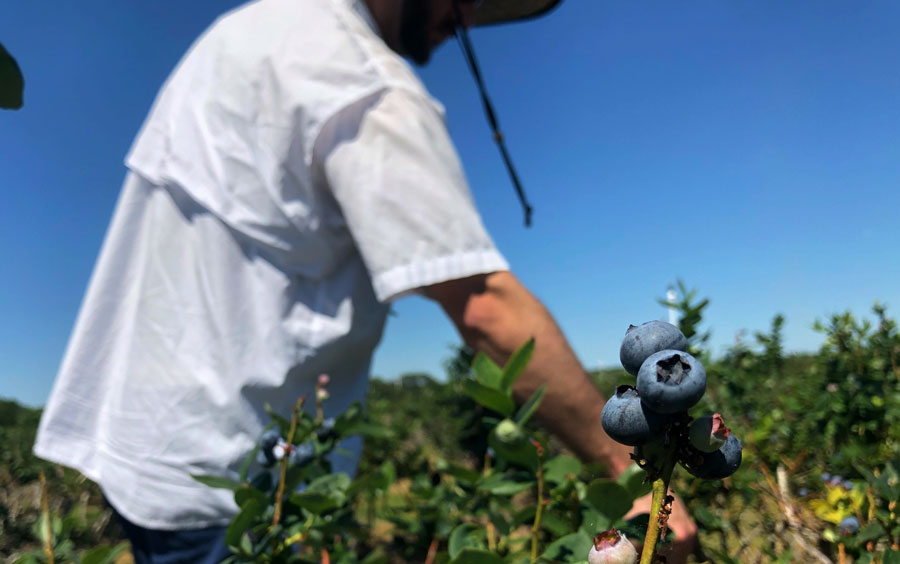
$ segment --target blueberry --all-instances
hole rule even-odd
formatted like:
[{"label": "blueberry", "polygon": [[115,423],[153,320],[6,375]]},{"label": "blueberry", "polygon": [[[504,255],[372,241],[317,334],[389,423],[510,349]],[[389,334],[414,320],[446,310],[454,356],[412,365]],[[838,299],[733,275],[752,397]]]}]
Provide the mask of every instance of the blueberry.
[{"label": "blueberry", "polygon": [[687,339],[676,326],[660,321],[651,321],[638,326],[629,326],[620,348],[620,360],[626,371],[636,376],[645,360],[654,353],[665,350],[673,350],[686,351],[688,346]]},{"label": "blueberry", "polygon": [[854,486],[852,481],[850,480],[845,480],[842,484],[845,490],[849,491],[853,489]]},{"label": "blueberry", "polygon": [[804,487],[798,490],[798,496],[802,498],[805,498],[808,494],[809,496],[809,489]]},{"label": "blueberry", "polygon": [[848,516],[841,520],[839,527],[840,532],[845,535],[851,535],[856,533],[860,529],[860,524],[857,518],[853,516]]},{"label": "blueberry", "polygon": [[332,438],[336,438],[337,434],[334,428],[335,422],[335,418],[331,417],[323,420],[320,428],[316,432],[317,437],[320,442],[324,442]]},{"label": "blueberry", "polygon": [[704,453],[692,447],[687,447],[688,456],[681,461],[689,473],[699,478],[713,480],[720,479],[730,476],[740,467],[742,459],[742,442],[732,433],[720,449],[712,453]]},{"label": "blueberry", "polygon": [[725,424],[721,415],[717,413],[710,416],[699,417],[691,422],[689,428],[689,441],[692,446],[703,452],[709,453],[714,452],[724,445],[731,431]]},{"label": "blueberry", "polygon": [[313,460],[315,452],[312,443],[307,442],[294,447],[289,456],[289,464],[296,466],[304,466]]},{"label": "blueberry", "polygon": [[259,440],[259,449],[256,460],[260,464],[266,467],[272,467],[277,461],[274,451],[275,447],[281,438],[278,429],[269,429],[263,433]]},{"label": "blueberry", "polygon": [[601,413],[601,424],[606,433],[617,442],[631,446],[641,445],[653,438],[660,435],[664,426],[671,418],[653,411],[642,402],[637,390],[633,386],[623,385],[617,388],[614,395],[606,402]]},{"label": "blueberry", "polygon": [[823,473],[819,476],[822,481],[823,482],[827,482],[831,479],[831,475],[828,473]]},{"label": "blueberry", "polygon": [[588,564],[636,564],[638,557],[636,549],[627,539],[624,534],[614,529],[609,530],[602,532],[595,536],[593,540],[593,545],[589,551],[587,559]]},{"label": "blueberry", "polygon": [[706,387],[706,373],[701,363],[688,353],[675,350],[665,350],[653,354],[646,359],[638,372],[636,385],[641,398],[652,410],[662,413],[676,413],[684,411],[696,404],[704,395]]},{"label": "blueberry", "polygon": [[521,427],[508,417],[499,423],[495,429],[495,434],[499,441],[505,444],[515,444],[524,440],[526,436]]}]

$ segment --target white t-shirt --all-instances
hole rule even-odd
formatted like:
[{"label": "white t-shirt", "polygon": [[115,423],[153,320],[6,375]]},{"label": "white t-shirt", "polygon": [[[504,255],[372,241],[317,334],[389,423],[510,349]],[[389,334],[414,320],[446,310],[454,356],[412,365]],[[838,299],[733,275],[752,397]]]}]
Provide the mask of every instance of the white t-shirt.
[{"label": "white t-shirt", "polygon": [[[128,173],[33,449],[39,456],[78,469],[99,484],[110,501],[129,521],[162,530],[227,524],[237,509],[228,490],[213,490],[194,481],[189,474],[235,475],[268,420],[265,403],[286,415],[299,396],[312,393],[316,376],[325,372],[332,377],[326,411],[334,415],[365,396],[372,352],[380,339],[389,301],[430,284],[509,268],[481,224],[445,125],[441,106],[431,98],[408,64],[383,43],[362,0],[256,0],[220,18],[194,45],[165,84],[127,159]],[[353,471],[361,446],[357,440],[350,457],[336,460],[336,471]]]}]

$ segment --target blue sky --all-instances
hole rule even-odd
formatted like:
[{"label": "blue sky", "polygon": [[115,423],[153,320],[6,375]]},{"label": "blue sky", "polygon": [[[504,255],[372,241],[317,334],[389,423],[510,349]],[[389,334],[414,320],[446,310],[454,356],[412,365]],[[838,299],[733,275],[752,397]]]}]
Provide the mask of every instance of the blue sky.
[{"label": "blue sky", "polygon": [[[893,0],[699,1],[685,3],[566,0],[556,12],[538,21],[474,31],[472,37],[515,162],[535,209],[534,227],[524,230],[518,204],[483,117],[477,93],[455,43],[445,45],[421,74],[430,91],[447,106],[449,123],[486,225],[518,276],[551,309],[586,367],[615,365],[620,339],[629,324],[666,316],[656,300],[677,277],[712,299],[706,319],[715,353],[725,350],[739,330],[765,330],[776,312],[787,315],[786,345],[789,350],[815,350],[823,340],[810,327],[815,319],[847,309],[866,316],[877,299],[896,317],[900,309],[900,39],[896,32],[900,3]],[[238,2],[98,0],[49,4],[32,0],[6,0],[0,18],[0,40],[18,59],[26,75],[26,107],[20,112],[0,112],[0,265],[0,394],[39,406],[47,398],[125,173],[122,160],[160,85],[190,43],[217,15]],[[374,363],[374,374],[389,377],[411,370],[441,374],[441,363],[458,337],[436,306],[416,297],[398,301]]]}]

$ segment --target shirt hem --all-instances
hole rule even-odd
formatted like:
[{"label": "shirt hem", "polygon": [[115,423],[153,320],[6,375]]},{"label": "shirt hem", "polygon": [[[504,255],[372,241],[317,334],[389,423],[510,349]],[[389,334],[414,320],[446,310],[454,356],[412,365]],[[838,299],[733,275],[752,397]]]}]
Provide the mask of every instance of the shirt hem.
[{"label": "shirt hem", "polygon": [[380,302],[387,303],[415,292],[425,286],[476,275],[509,270],[509,264],[495,248],[468,251],[435,258],[429,260],[403,265],[373,276],[373,287],[377,298]]},{"label": "shirt hem", "polygon": [[99,470],[101,466],[98,459],[107,458],[106,464],[123,464],[122,460],[110,460],[109,453],[94,441],[72,436],[48,436],[45,432],[33,448],[33,453],[39,458],[77,470],[100,487],[106,500],[123,518],[143,528],[167,531],[186,529],[198,529],[227,526],[232,520],[231,516],[220,519],[183,521],[176,523],[143,518],[133,513],[113,495],[103,486],[103,478]]}]

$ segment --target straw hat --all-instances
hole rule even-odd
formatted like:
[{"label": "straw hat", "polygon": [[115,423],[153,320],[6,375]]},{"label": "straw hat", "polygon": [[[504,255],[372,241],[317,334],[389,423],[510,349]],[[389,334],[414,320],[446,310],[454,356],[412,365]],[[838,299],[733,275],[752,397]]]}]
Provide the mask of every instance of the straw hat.
[{"label": "straw hat", "polygon": [[476,12],[476,25],[487,25],[527,19],[542,15],[558,5],[562,0],[483,0]]}]

